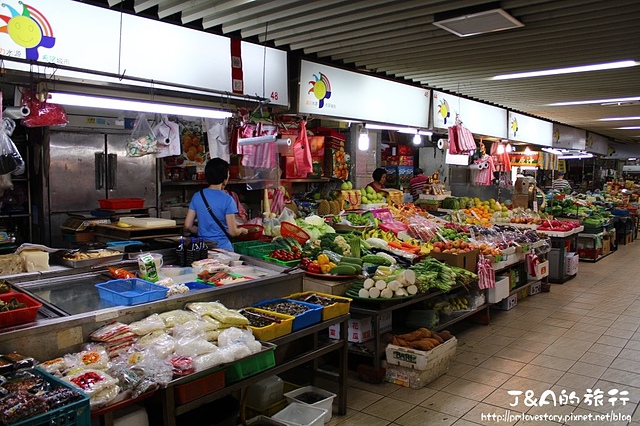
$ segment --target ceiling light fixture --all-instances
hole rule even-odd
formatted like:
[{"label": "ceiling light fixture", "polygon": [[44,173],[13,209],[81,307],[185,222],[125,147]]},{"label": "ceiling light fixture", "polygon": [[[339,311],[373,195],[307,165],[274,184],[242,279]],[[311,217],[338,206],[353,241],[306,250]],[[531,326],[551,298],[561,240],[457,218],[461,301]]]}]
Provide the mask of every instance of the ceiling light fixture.
[{"label": "ceiling light fixture", "polygon": [[547,147],[543,147],[542,150],[542,151],[556,155],[562,155],[563,153],[563,151],[552,148]]},{"label": "ceiling light fixture", "polygon": [[420,134],[416,133],[413,137],[413,144],[416,145],[420,145],[422,142],[422,138]]},{"label": "ceiling light fixture", "polygon": [[640,62],[629,60],[619,61],[615,62],[589,65],[561,68],[544,70],[509,74],[498,75],[491,78],[493,80],[503,80],[555,75],[605,70],[616,69],[630,67],[640,65]]},{"label": "ceiling light fixture", "polygon": [[622,130],[640,130],[640,126],[628,126],[626,127],[619,127],[615,129]]},{"label": "ceiling light fixture", "polygon": [[409,134],[418,134],[424,136],[432,136],[433,133],[430,131],[417,129],[417,128],[398,126],[389,125],[371,124],[366,124],[365,128],[369,130],[380,130],[395,131],[400,133]]},{"label": "ceiling light fixture", "polygon": [[485,33],[500,31],[522,27],[525,25],[501,8],[496,8],[488,10],[480,11],[476,8],[468,8],[454,11],[437,14],[434,17],[433,25],[443,29],[460,37],[465,37],[477,35]]},{"label": "ceiling light fixture", "polygon": [[358,142],[358,149],[362,151],[366,151],[369,149],[370,141],[368,131],[365,127],[362,127],[359,133]]},{"label": "ceiling light fixture", "polygon": [[604,105],[609,104],[620,104],[624,103],[640,101],[640,96],[638,97],[618,98],[594,100],[562,102],[547,104],[547,106],[570,106],[579,105],[600,104]]},{"label": "ceiling light fixture", "polygon": [[593,158],[594,155],[590,153],[583,153],[585,154],[575,155],[571,155],[559,156],[558,159],[568,160],[577,159],[582,159]]},{"label": "ceiling light fixture", "polygon": [[54,92],[49,94],[48,101],[52,103],[61,105],[94,108],[110,109],[114,110],[144,112],[206,118],[216,118],[218,119],[231,117],[233,113],[226,111],[213,109],[172,104],[148,102],[133,100],[94,96],[66,93]]},{"label": "ceiling light fixture", "polygon": [[524,155],[529,156],[533,155],[534,154],[532,150],[527,146],[524,151]]},{"label": "ceiling light fixture", "polygon": [[640,120],[640,116],[635,116],[633,117],[613,117],[598,119],[598,121],[623,121]]},{"label": "ceiling light fixture", "polygon": [[506,148],[505,148],[507,153],[511,153],[513,150],[513,148],[511,144],[507,143]]},{"label": "ceiling light fixture", "polygon": [[497,149],[497,154],[499,155],[504,154],[505,150],[505,146],[502,144],[498,144]]}]

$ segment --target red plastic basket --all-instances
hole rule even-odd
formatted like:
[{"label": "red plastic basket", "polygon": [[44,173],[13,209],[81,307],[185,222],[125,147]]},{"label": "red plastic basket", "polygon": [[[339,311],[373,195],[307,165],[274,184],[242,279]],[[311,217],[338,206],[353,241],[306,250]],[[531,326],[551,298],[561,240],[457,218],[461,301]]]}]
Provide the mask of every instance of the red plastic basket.
[{"label": "red plastic basket", "polygon": [[143,208],[145,199],[139,198],[115,198],[113,199],[102,199],[98,200],[101,209],[111,209],[113,210],[118,209],[130,209]]},{"label": "red plastic basket", "polygon": [[7,293],[5,294],[0,294],[0,299],[4,302],[9,303],[14,298],[21,303],[25,303],[27,307],[3,312],[0,312],[0,327],[5,327],[22,324],[35,321],[37,316],[38,309],[43,306],[42,304],[24,293]]},{"label": "red plastic basket", "polygon": [[289,238],[293,238],[301,245],[306,243],[310,239],[310,235],[305,231],[301,228],[289,222],[282,222],[280,232],[282,237]]},{"label": "red plastic basket", "polygon": [[235,239],[236,241],[259,240],[262,235],[264,229],[262,225],[254,224],[242,224],[237,227],[242,228],[249,230],[248,234],[236,236]]}]

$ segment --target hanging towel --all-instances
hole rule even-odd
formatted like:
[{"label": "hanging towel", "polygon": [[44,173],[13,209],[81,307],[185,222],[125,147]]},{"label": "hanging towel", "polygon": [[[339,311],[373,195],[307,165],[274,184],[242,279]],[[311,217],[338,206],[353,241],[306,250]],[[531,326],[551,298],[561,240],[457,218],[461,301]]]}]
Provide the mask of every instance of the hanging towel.
[{"label": "hanging towel", "polygon": [[309,174],[313,173],[313,166],[311,152],[308,140],[305,121],[301,121],[299,124],[298,135],[294,143],[293,149],[294,155],[294,161],[297,175],[306,177]]},{"label": "hanging towel", "polygon": [[230,161],[230,152],[228,128],[228,119],[223,119],[205,118],[205,126],[207,134],[210,158],[215,158],[217,157],[223,159],[228,162]]},{"label": "hanging towel", "polygon": [[181,145],[179,131],[179,125],[169,120],[166,115],[162,115],[160,122],[153,127],[153,132],[158,142],[159,151],[156,155],[157,158],[161,158],[171,156],[176,156],[181,154]]}]

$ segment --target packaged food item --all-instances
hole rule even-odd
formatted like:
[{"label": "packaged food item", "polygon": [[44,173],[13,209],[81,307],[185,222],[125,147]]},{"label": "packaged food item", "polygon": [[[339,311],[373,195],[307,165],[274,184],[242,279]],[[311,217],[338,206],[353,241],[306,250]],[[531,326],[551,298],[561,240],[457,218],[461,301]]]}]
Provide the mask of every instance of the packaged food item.
[{"label": "packaged food item", "polygon": [[11,372],[13,369],[13,363],[10,361],[3,359],[0,356],[0,374],[5,374]]},{"label": "packaged food item", "polygon": [[45,361],[37,365],[40,366],[39,367],[50,374],[59,375],[63,372],[66,367],[66,363],[62,357],[58,357],[50,360]]},{"label": "packaged food item", "polygon": [[99,345],[95,345],[91,346],[88,345],[87,349],[80,352],[77,355],[79,361],[79,365],[89,367],[87,368],[107,369],[108,367],[109,358],[108,354],[106,350],[103,346]]},{"label": "packaged food item", "polygon": [[35,364],[35,360],[31,357],[27,357],[18,353],[14,352],[12,353],[3,354],[1,358],[6,361],[10,362],[13,366],[13,370],[14,369],[32,368]]},{"label": "packaged food item", "polygon": [[102,390],[115,387],[117,385],[118,381],[105,372],[103,371],[92,369],[81,369],[83,370],[76,371],[64,377],[64,380],[72,384],[80,389],[90,397],[99,394]]},{"label": "packaged food item", "polygon": [[188,321],[192,320],[196,320],[198,316],[196,313],[183,310],[174,310],[166,312],[159,314],[159,315],[163,320],[167,328],[171,328],[178,324],[182,324]]},{"label": "packaged food item", "polygon": [[114,278],[121,279],[123,279],[136,278],[136,274],[127,270],[122,268],[108,267],[108,269]]},{"label": "packaged food item", "polygon": [[6,383],[3,384],[3,388],[12,393],[28,392],[33,393],[43,390],[45,382],[42,378],[26,370],[13,375]]},{"label": "packaged food item", "polygon": [[71,389],[60,386],[48,391],[46,391],[40,394],[45,400],[50,410],[54,410],[55,409],[66,405],[82,398],[81,394]]},{"label": "packaged food item", "polygon": [[90,336],[91,340],[101,342],[107,341],[120,334],[131,331],[128,325],[117,321],[105,325],[91,333]]},{"label": "packaged food item", "polygon": [[173,369],[174,376],[184,376],[196,372],[194,367],[192,358],[188,356],[175,356],[170,359],[170,363]]},{"label": "packaged food item", "polygon": [[209,315],[221,323],[231,326],[245,326],[249,324],[248,319],[235,310],[228,309],[222,304],[218,302],[194,302],[186,305],[186,308],[196,313],[201,316]]},{"label": "packaged food item", "polygon": [[118,385],[114,385],[112,386],[106,387],[98,392],[93,394],[90,398],[90,405],[92,410],[96,410],[105,406],[116,399],[120,393],[120,389]]},{"label": "packaged food item", "polygon": [[136,334],[140,336],[145,335],[157,330],[164,330],[166,326],[164,321],[162,317],[156,313],[154,313],[143,319],[129,324],[129,329]]}]

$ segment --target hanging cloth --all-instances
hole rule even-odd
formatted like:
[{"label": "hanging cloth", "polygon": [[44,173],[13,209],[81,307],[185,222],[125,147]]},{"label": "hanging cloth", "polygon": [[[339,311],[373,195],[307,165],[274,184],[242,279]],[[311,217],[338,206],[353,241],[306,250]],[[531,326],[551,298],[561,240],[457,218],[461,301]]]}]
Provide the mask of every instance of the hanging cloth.
[{"label": "hanging cloth", "polygon": [[294,143],[293,149],[294,155],[294,161],[297,175],[306,177],[309,174],[313,173],[313,168],[311,152],[307,135],[306,126],[306,122],[302,120],[299,124],[298,135]]},{"label": "hanging cloth", "polygon": [[228,119],[223,119],[205,118],[204,121],[207,134],[208,144],[210,154],[210,158],[221,158],[228,162],[230,161],[230,152],[228,126]]}]

